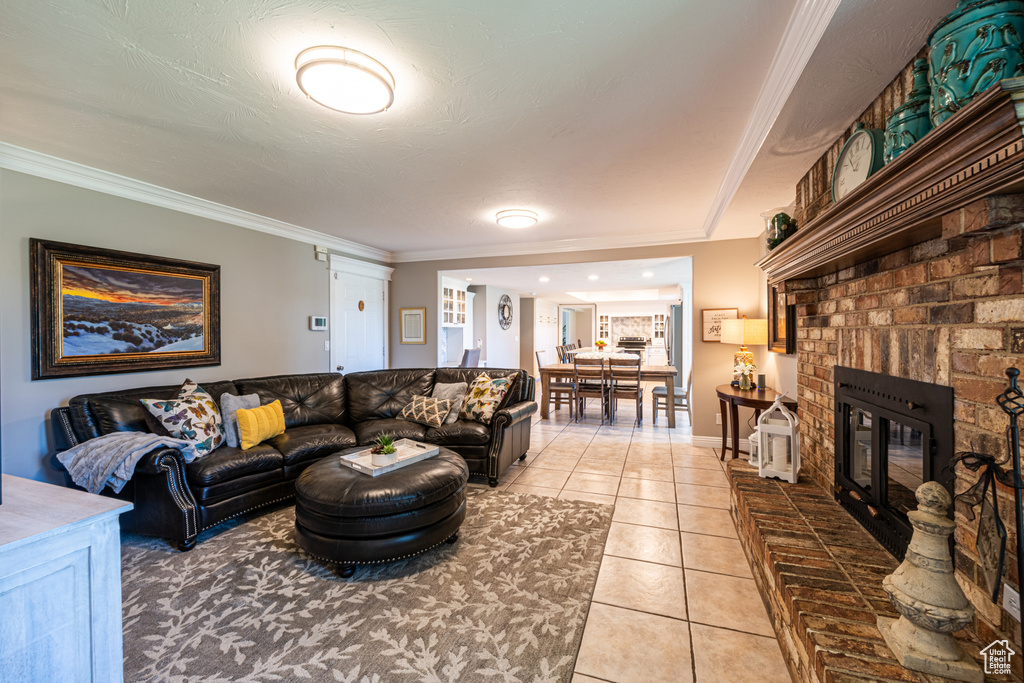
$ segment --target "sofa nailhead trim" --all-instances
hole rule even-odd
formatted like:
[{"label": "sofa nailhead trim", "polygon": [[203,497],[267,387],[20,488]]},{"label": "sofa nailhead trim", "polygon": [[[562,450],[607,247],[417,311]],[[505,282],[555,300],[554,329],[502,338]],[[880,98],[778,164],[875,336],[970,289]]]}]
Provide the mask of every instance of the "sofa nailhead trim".
[{"label": "sofa nailhead trim", "polygon": [[266,502],[259,505],[242,510],[226,517],[213,524],[207,526],[200,530],[200,532],[208,530],[217,526],[228,519],[250,512],[254,510],[288,500],[294,498],[294,494]]}]

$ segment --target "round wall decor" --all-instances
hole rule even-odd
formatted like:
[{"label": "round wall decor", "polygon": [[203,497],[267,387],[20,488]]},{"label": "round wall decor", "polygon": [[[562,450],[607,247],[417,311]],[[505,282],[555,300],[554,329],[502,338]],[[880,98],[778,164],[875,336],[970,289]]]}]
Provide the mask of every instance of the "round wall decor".
[{"label": "round wall decor", "polygon": [[502,295],[499,300],[498,309],[499,323],[502,329],[509,329],[513,319],[513,308],[511,298],[507,295]]}]

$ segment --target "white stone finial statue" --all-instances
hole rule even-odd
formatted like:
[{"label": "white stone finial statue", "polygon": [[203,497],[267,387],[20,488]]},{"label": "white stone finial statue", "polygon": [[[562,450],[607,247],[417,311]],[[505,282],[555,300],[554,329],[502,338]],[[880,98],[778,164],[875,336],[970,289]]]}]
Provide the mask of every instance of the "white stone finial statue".
[{"label": "white stone finial statue", "polygon": [[885,577],[882,584],[901,617],[897,619],[878,617],[878,627],[890,648],[902,665],[909,669],[958,680],[983,683],[984,675],[979,665],[967,656],[951,634],[967,626],[972,622],[974,610],[955,578],[953,562],[949,550],[948,539],[955,529],[955,523],[945,516],[952,500],[946,489],[936,482],[926,482],[916,490],[918,509],[907,514],[914,531],[904,560],[895,572]]}]

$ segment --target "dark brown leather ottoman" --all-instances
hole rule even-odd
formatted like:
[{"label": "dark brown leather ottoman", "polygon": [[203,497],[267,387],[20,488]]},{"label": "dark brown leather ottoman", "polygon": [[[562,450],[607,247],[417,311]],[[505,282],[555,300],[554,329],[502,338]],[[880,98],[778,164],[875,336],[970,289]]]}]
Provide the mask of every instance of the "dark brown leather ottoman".
[{"label": "dark brown leather ottoman", "polygon": [[296,532],[299,545],[313,557],[342,565],[340,574],[346,578],[352,575],[356,565],[388,562],[421,553],[442,543],[457,541],[457,532],[466,515],[466,488],[469,472],[465,461],[453,451],[443,448],[435,456],[376,477],[357,472],[340,464],[340,456],[366,448],[360,447],[338,452],[308,467],[296,480]]}]

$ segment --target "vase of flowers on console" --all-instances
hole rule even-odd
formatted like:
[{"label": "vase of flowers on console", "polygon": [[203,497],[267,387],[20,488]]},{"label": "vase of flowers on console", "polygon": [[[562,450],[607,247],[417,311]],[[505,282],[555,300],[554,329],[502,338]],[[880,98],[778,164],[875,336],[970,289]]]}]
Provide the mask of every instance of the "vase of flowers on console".
[{"label": "vase of flowers on console", "polygon": [[754,388],[753,376],[757,366],[751,363],[740,363],[735,366],[734,371],[739,377],[739,388],[742,390],[750,390]]}]

